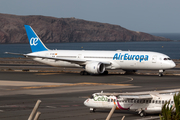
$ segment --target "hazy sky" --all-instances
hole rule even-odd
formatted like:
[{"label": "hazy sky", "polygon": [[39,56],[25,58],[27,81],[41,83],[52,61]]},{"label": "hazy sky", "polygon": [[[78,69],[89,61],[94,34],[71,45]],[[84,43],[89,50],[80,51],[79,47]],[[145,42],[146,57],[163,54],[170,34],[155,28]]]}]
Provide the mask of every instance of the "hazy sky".
[{"label": "hazy sky", "polygon": [[86,20],[114,24],[119,25],[130,30],[151,33],[180,33],[180,0],[0,0],[0,13],[14,14],[19,15],[38,15],[51,16],[61,18],[73,17]]}]

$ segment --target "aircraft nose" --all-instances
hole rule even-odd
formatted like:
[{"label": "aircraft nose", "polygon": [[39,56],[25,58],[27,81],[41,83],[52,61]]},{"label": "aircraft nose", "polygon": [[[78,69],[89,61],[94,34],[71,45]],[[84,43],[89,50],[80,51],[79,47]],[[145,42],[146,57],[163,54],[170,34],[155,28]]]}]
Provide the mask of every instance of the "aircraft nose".
[{"label": "aircraft nose", "polygon": [[87,105],[88,101],[87,103],[88,99],[84,101],[84,105],[87,106]]},{"label": "aircraft nose", "polygon": [[177,65],[172,61],[171,66],[173,68]]}]

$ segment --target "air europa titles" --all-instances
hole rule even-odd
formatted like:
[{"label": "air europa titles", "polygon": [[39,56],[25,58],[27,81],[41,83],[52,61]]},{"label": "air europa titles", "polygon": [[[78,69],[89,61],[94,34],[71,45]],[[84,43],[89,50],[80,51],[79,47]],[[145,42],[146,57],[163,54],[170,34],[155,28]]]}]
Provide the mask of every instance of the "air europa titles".
[{"label": "air europa titles", "polygon": [[130,55],[127,53],[123,54],[119,53],[120,54],[116,53],[115,54],[113,58],[113,60],[135,60],[140,62],[144,60],[144,61],[148,61],[149,56],[147,55]]}]

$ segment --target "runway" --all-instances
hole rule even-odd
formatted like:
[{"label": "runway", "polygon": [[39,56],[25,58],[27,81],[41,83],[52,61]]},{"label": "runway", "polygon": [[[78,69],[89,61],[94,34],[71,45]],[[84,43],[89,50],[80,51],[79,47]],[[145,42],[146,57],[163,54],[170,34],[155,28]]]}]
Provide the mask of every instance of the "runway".
[{"label": "runway", "polygon": [[[42,102],[38,110],[41,114],[39,120],[66,120],[79,119],[90,120],[94,119],[99,120],[104,120],[107,116],[110,110],[98,110],[94,113],[90,113],[88,108],[83,105],[84,100],[88,98],[93,93],[102,91],[107,92],[127,92],[160,90],[180,88],[179,76],[171,76],[167,75],[163,77],[159,77],[156,75],[122,75],[114,74],[103,76],[91,76],[89,75],[85,76],[81,76],[77,73],[69,73],[49,72],[51,73],[43,72],[0,72],[0,120],[12,120],[27,119],[31,112],[37,100],[40,99]],[[139,115],[133,112],[125,111],[115,111],[111,119],[114,120],[118,120],[125,116],[125,120],[142,119]],[[149,115],[143,118],[159,117],[157,115]]]}]

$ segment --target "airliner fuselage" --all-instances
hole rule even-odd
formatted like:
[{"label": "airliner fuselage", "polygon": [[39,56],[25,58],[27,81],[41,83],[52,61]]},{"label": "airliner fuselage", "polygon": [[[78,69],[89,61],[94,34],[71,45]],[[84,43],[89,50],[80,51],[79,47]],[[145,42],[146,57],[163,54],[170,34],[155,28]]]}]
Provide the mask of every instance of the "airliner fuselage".
[{"label": "airliner fuselage", "polygon": [[[48,50],[50,51],[46,51],[30,53],[29,55],[36,55],[50,57],[55,58],[74,59],[78,60],[82,60],[87,61],[83,64],[87,64],[93,62],[112,63],[110,64],[105,65],[105,69],[117,69],[132,70],[149,69],[153,69],[158,70],[163,69],[163,70],[172,68],[176,65],[175,64],[167,55],[161,53],[153,52],[133,51],[118,51],[120,50],[114,51],[94,51],[76,50]],[[75,63],[64,61],[58,61],[54,59],[48,59],[34,58],[34,60],[50,65],[54,66],[63,67],[82,67],[83,65],[82,66]]]}]

